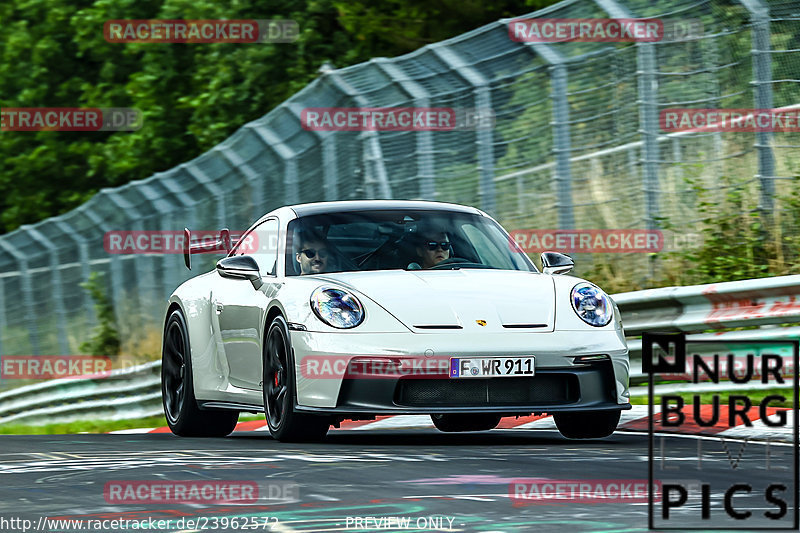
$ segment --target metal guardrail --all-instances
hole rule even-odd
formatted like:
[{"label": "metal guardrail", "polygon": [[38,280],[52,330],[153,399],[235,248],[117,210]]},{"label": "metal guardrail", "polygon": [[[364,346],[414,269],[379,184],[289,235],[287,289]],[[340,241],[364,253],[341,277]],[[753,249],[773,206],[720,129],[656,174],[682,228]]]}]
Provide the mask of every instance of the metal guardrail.
[{"label": "metal guardrail", "polygon": [[71,378],[51,380],[10,390],[0,394],[0,424],[19,423],[34,425],[50,423],[64,423],[76,420],[111,420],[132,419],[158,415],[162,413],[160,378],[161,362],[156,361],[125,369],[115,370],[105,377]]},{"label": "metal guardrail", "polygon": [[[623,324],[628,335],[639,335],[645,330],[697,332],[712,330],[717,332],[689,335],[686,340],[800,340],[800,327],[764,327],[754,330],[718,332],[722,329],[745,326],[764,326],[800,322],[800,275],[779,277],[684,287],[661,288],[611,295],[623,315]],[[0,393],[0,424],[14,423],[37,424],[65,422],[82,419],[111,420],[156,416],[162,413],[160,383],[160,360],[131,368],[113,371],[108,377],[80,378],[53,380]],[[632,384],[641,383],[644,377],[641,371],[641,340],[628,339],[632,362],[631,377]]]},{"label": "metal guardrail", "polygon": [[800,275],[785,276],[683,287],[669,287],[617,294],[612,296],[623,316],[623,325],[628,336],[639,336],[645,331],[680,331],[691,333],[740,327],[800,322]]}]

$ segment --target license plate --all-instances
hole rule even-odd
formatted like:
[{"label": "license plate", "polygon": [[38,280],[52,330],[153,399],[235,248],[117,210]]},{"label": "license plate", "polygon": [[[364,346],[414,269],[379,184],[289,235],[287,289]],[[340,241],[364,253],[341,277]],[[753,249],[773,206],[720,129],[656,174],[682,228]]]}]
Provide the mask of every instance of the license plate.
[{"label": "license plate", "polygon": [[534,356],[526,357],[485,357],[463,358],[450,358],[450,378],[474,378],[497,377],[521,377],[534,375]]}]

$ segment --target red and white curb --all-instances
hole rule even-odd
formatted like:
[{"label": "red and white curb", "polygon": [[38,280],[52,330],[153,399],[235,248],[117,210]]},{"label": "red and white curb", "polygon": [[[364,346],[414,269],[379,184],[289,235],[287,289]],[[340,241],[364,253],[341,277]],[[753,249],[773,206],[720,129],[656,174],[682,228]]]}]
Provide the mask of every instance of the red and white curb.
[{"label": "red and white curb", "polygon": [[[792,442],[793,438],[794,417],[791,409],[769,409],[767,415],[774,419],[776,411],[786,411],[786,425],[778,427],[770,427],[758,418],[758,409],[751,409],[750,413],[751,427],[744,424],[740,416],[736,418],[734,427],[729,426],[727,418],[727,405],[720,408],[718,424],[710,427],[701,427],[693,423],[692,405],[683,408],[684,415],[689,422],[677,427],[661,427],[659,423],[660,417],[660,407],[654,407],[654,429],[659,433],[675,433],[680,434],[714,436],[735,439],[766,440],[788,442]],[[346,431],[395,430],[434,428],[429,415],[395,415],[393,416],[378,416],[376,420],[364,421],[343,421],[340,428],[332,428],[331,432]],[[557,430],[552,415],[532,415],[518,418],[508,417],[501,420],[498,429],[534,430]],[[647,405],[634,405],[631,410],[622,411],[618,431],[629,432],[648,432],[648,419],[649,414]],[[239,422],[233,432],[268,431],[265,420]],[[137,434],[170,433],[168,427],[130,429],[109,432],[113,434]],[[705,420],[710,419],[712,406],[702,406],[701,414]]]}]

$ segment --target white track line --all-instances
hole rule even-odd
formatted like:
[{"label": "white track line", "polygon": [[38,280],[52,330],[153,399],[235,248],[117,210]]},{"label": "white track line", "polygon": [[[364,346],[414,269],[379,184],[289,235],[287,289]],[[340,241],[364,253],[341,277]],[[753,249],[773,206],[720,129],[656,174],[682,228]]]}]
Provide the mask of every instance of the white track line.
[{"label": "white track line", "polygon": [[[619,424],[621,425],[625,423],[636,421],[642,419],[647,419],[649,415],[649,405],[633,405],[631,410],[621,411],[621,415]],[[660,412],[660,406],[653,406],[653,410],[654,414]]]},{"label": "white track line", "polygon": [[[752,422],[752,427],[741,425],[718,433],[717,436],[739,439],[749,438],[754,439],[773,440],[787,442],[793,442],[794,412],[788,411],[786,419],[786,425],[779,427],[773,427],[766,425],[761,418]],[[770,420],[777,421],[777,415],[771,415]]]},{"label": "white track line", "polygon": [[397,415],[392,417],[372,422],[356,427],[348,428],[343,426],[342,430],[358,431],[378,429],[403,429],[425,427],[423,428],[434,427],[429,415]]},{"label": "white track line", "polygon": [[515,430],[520,429],[528,429],[551,430],[557,430],[555,423],[551,415],[546,417],[514,427]]}]

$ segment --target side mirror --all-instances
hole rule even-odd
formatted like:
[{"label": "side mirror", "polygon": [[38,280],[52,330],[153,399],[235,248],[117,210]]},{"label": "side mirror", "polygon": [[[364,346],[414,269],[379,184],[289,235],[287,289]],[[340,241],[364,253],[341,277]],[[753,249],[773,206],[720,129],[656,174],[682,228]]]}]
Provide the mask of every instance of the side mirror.
[{"label": "side mirror", "polygon": [[223,277],[233,279],[245,279],[250,281],[257,290],[262,285],[261,276],[258,265],[252,256],[245,255],[227,257],[220,260],[216,263],[216,271]]},{"label": "side mirror", "polygon": [[543,252],[541,255],[541,259],[544,273],[552,275],[565,274],[571,271],[574,266],[574,262],[571,257],[561,253],[555,252]]}]

